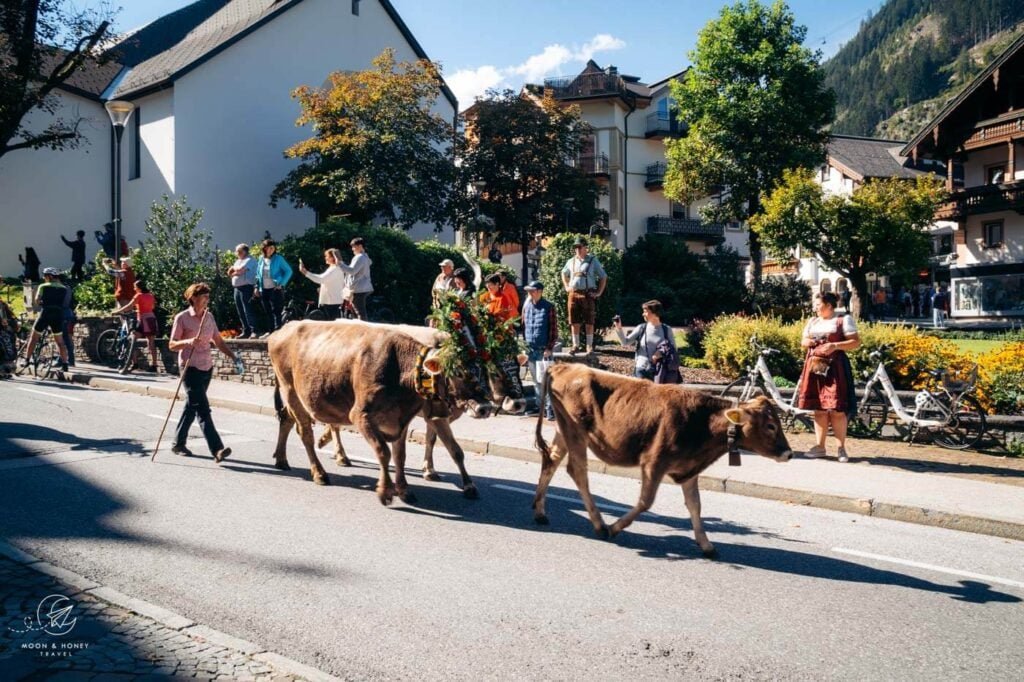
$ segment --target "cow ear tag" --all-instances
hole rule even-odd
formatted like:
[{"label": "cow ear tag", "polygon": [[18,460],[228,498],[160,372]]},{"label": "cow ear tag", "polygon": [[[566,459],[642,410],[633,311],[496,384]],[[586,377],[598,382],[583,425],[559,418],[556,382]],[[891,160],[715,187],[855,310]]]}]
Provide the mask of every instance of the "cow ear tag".
[{"label": "cow ear tag", "polygon": [[730,423],[734,425],[738,426],[742,424],[742,411],[738,409],[734,408],[725,411],[725,416]]}]

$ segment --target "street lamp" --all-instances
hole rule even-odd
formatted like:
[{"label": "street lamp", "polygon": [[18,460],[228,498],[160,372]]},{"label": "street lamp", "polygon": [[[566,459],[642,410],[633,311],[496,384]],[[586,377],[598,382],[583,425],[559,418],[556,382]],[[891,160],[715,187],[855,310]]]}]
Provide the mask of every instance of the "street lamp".
[{"label": "street lamp", "polygon": [[482,179],[478,179],[471,182],[471,184],[474,189],[476,204],[475,229],[475,237],[477,248],[477,257],[481,257],[480,245],[481,240],[480,233],[482,224],[481,219],[481,210],[480,208],[481,196],[486,186],[486,181]]},{"label": "street lamp", "polygon": [[123,132],[126,124],[135,108],[132,102],[118,100],[106,101],[105,106],[115,132],[115,172],[114,187],[115,191],[113,220],[114,226],[114,253],[115,267],[119,267],[121,236],[121,154],[120,149]]}]

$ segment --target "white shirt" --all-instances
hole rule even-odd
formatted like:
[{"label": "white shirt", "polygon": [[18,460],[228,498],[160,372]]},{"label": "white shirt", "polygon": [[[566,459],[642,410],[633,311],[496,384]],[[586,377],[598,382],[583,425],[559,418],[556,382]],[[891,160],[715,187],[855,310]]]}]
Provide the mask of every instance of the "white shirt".
[{"label": "white shirt", "polygon": [[318,301],[320,305],[339,305],[343,303],[343,289],[347,281],[347,277],[344,272],[335,265],[331,265],[320,275],[308,271],[304,273],[307,278],[319,284],[319,299]]},{"label": "white shirt", "polygon": [[[815,336],[815,335],[826,336],[834,333],[837,327],[837,319],[834,315],[832,318],[826,319],[815,317],[810,319],[804,329],[803,334],[804,337]],[[851,314],[842,316],[842,329],[845,336],[848,337],[859,334]]]}]

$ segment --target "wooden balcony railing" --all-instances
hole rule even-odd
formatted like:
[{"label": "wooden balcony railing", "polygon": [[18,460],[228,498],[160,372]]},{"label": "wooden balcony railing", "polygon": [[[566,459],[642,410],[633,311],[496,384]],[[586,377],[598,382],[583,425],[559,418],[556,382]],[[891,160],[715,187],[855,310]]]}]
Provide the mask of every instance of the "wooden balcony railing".
[{"label": "wooden balcony railing", "polygon": [[961,219],[973,215],[1012,210],[1024,214],[1024,181],[1006,184],[988,185],[968,188],[954,192],[949,201],[939,207],[936,213],[936,218],[951,220]]},{"label": "wooden balcony railing", "polygon": [[623,79],[617,75],[602,73],[590,73],[575,76],[551,78],[545,79],[544,84],[545,91],[551,89],[553,98],[560,100],[577,98],[618,96],[629,98],[630,94]]},{"label": "wooden balcony railing", "polygon": [[697,219],[681,218],[673,218],[665,216],[652,216],[647,218],[647,234],[663,234],[681,237],[687,240],[702,241],[708,244],[720,244],[724,242],[724,226],[720,224],[703,222]]}]

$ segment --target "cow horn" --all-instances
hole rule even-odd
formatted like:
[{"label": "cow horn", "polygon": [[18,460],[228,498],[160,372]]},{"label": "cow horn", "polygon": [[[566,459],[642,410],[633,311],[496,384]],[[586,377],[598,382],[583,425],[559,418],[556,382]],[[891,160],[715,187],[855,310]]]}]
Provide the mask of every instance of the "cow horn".
[{"label": "cow horn", "polygon": [[476,289],[481,287],[483,280],[482,269],[469,250],[464,252],[464,258],[469,264],[474,273],[474,280],[473,282]]}]

